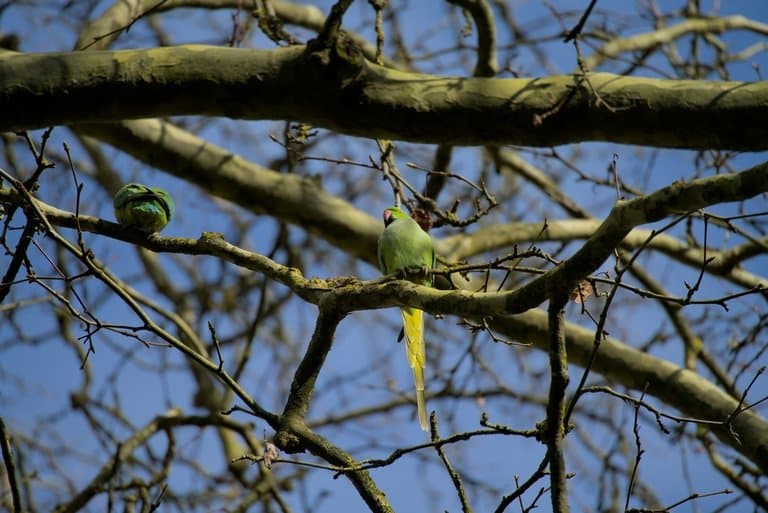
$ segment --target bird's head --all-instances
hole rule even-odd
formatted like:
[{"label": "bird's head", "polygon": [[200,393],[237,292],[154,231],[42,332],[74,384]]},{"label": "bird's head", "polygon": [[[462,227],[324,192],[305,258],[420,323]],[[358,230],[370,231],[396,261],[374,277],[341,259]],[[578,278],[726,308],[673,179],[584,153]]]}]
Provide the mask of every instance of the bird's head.
[{"label": "bird's head", "polygon": [[383,214],[383,218],[385,227],[390,225],[394,221],[398,219],[406,218],[409,216],[402,210],[396,206],[392,206],[384,210]]}]

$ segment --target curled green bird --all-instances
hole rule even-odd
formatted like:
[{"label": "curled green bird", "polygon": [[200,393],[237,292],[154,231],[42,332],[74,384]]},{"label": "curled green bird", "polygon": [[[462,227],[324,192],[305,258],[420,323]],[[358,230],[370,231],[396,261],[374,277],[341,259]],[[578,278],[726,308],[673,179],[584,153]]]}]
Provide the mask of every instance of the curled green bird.
[{"label": "curled green bird", "polygon": [[[378,258],[381,271],[386,275],[405,269],[421,268],[433,269],[435,264],[435,255],[432,238],[409,215],[394,205],[384,210],[383,216],[385,228],[378,241]],[[424,380],[425,352],[423,311],[410,307],[401,307],[405,339],[405,345],[408,361],[413,373],[415,383],[418,417],[421,428],[427,432],[427,421]],[[433,285],[431,276],[408,278],[415,283],[428,286]]]},{"label": "curled green bird", "polygon": [[153,234],[162,230],[173,218],[175,207],[173,200],[165,190],[155,187],[151,187],[137,183],[128,183],[119,189],[114,198],[113,202],[115,217],[120,224],[134,227],[148,234]]}]

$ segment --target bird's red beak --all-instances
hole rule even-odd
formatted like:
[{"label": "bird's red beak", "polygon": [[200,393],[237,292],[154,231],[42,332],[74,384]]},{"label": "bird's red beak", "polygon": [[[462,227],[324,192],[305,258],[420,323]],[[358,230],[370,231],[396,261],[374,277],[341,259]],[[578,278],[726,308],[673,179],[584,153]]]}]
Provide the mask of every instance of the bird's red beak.
[{"label": "bird's red beak", "polygon": [[391,222],[392,218],[392,213],[389,209],[385,209],[383,213],[383,218],[385,226],[389,224]]}]

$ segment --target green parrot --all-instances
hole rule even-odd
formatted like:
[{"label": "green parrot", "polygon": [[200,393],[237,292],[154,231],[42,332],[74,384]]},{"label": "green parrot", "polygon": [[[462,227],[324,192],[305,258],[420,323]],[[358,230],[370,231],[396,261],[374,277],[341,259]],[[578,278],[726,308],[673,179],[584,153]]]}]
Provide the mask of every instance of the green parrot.
[{"label": "green parrot", "polygon": [[173,201],[167,192],[160,188],[152,187],[137,183],[128,183],[119,189],[114,198],[113,202],[115,217],[120,224],[134,227],[148,234],[154,234],[162,230],[170,221],[174,214],[175,206]]},{"label": "green parrot", "polygon": [[[385,275],[409,268],[433,269],[435,264],[435,255],[432,238],[423,230],[415,220],[396,206],[384,209],[383,216],[385,228],[378,241],[378,258],[381,271]],[[410,307],[401,307],[406,344],[405,345],[408,361],[414,375],[419,423],[423,430],[428,431],[424,386],[425,351],[423,311]],[[431,277],[408,278],[415,283],[431,287],[433,281]]]}]

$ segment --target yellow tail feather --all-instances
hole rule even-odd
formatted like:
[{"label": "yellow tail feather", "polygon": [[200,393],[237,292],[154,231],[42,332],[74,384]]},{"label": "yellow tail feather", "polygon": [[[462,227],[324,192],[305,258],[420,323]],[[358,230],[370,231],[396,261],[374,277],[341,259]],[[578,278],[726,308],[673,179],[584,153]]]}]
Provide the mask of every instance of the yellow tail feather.
[{"label": "yellow tail feather", "polygon": [[428,431],[424,386],[425,346],[423,335],[423,311],[409,307],[403,307],[401,310],[406,341],[405,345],[408,361],[413,373],[416,391],[417,408],[420,425],[423,431]]},{"label": "yellow tail feather", "polygon": [[427,414],[426,409],[425,394],[423,380],[423,369],[418,369],[413,369],[414,379],[416,383],[416,389],[417,409],[420,426],[423,431],[428,431]]}]

